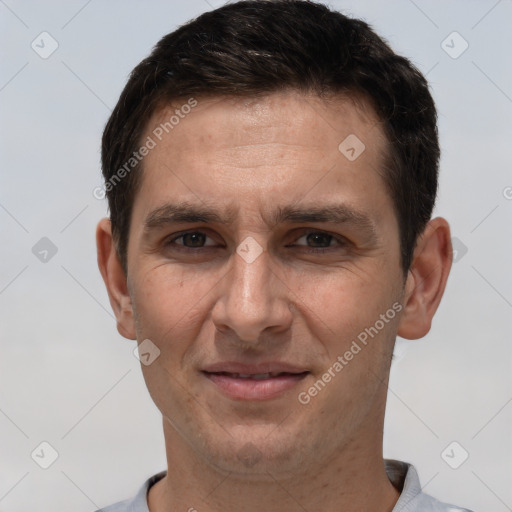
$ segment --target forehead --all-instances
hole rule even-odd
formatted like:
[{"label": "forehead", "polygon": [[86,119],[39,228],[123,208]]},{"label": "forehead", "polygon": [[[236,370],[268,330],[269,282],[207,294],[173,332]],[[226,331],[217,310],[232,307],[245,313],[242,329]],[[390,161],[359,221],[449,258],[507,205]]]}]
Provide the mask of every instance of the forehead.
[{"label": "forehead", "polygon": [[315,94],[303,94],[293,89],[254,97],[217,97],[181,98],[157,108],[146,128],[147,134],[153,134],[163,146],[184,142],[200,144],[204,152],[213,144],[217,148],[229,146],[238,146],[242,149],[247,149],[247,143],[271,143],[292,144],[307,141],[309,146],[337,149],[340,137],[358,133],[362,137],[367,137],[371,131],[372,140],[367,140],[367,146],[373,146],[377,149],[385,149],[385,141],[380,122],[374,110],[363,96],[354,94],[334,94],[321,98]]},{"label": "forehead", "polygon": [[372,188],[385,188],[380,175],[388,146],[381,125],[372,108],[362,100],[343,96],[324,98],[287,91],[259,97],[243,98],[224,97],[210,98],[183,98],[157,110],[148,123],[144,137],[154,140],[154,147],[144,159],[141,189],[138,194],[153,210],[177,199],[196,203],[217,201],[223,204],[256,205],[268,209],[286,194],[286,205],[305,197],[310,200],[320,197],[327,201],[334,196],[345,195],[344,200],[364,202],[365,196],[372,193]]}]

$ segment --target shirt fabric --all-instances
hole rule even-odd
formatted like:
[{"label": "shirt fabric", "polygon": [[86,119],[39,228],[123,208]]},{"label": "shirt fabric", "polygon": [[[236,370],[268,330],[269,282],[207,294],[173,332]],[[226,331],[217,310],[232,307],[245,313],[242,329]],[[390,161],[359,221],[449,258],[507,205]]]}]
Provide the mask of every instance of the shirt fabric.
[{"label": "shirt fabric", "polygon": [[[387,476],[395,487],[401,491],[400,497],[391,512],[472,512],[466,509],[443,503],[428,495],[422,492],[417,472],[413,465],[398,460],[384,459]],[[161,479],[166,475],[166,470],[154,475],[145,482],[139,490],[134,498],[125,500],[94,512],[149,512],[147,501],[147,494],[150,487]]]}]

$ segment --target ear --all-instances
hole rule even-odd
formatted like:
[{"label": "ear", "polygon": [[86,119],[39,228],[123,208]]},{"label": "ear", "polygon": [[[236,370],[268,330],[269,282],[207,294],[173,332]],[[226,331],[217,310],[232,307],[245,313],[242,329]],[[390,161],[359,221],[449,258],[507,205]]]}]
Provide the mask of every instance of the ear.
[{"label": "ear", "polygon": [[410,339],[417,339],[426,335],[430,331],[432,319],[438,307],[444,292],[452,261],[452,249],[449,223],[444,219],[439,217],[430,221],[419,238],[415,249],[412,263],[406,280],[403,301],[404,308],[399,324],[397,334],[403,338]]},{"label": "ear", "polygon": [[98,223],[96,234],[98,266],[106,286],[109,297],[110,303],[116,317],[118,331],[124,337],[132,340],[136,339],[132,305],[128,290],[127,282],[127,278],[122,268],[112,236],[111,223],[109,219],[105,218]]}]

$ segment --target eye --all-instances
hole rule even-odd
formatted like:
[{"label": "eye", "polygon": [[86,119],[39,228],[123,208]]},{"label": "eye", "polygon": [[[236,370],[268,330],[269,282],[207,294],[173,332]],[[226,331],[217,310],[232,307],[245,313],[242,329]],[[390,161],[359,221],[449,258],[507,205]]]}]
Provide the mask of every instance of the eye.
[{"label": "eye", "polygon": [[[307,252],[316,253],[323,253],[336,248],[336,246],[343,247],[347,245],[345,240],[341,237],[336,237],[328,233],[321,231],[309,231],[301,236],[294,245],[304,246],[298,242],[305,239]],[[332,244],[334,241],[334,247]]]},{"label": "eye", "polygon": [[[168,246],[176,246],[180,248],[192,249],[197,248],[201,248],[215,245],[215,242],[209,236],[202,232],[198,231],[192,231],[179,234],[179,236],[174,236],[167,241],[166,244]],[[207,244],[205,242],[209,239],[212,243]],[[177,243],[180,239],[182,243]]]},{"label": "eye", "polygon": [[[322,231],[308,231],[298,238],[295,243],[290,245],[289,247],[297,246],[303,248],[305,253],[323,253],[347,246],[347,241],[342,237],[338,237]],[[178,250],[189,251],[212,248],[217,245],[215,241],[205,233],[200,231],[190,231],[172,235],[164,242],[166,247]]]}]

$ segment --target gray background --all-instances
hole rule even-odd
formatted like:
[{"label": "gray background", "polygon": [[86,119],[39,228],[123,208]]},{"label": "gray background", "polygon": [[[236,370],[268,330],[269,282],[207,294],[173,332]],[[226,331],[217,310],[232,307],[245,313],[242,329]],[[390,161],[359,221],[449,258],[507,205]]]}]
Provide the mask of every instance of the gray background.
[{"label": "gray background", "polygon": [[[179,2],[108,1],[0,1],[0,107],[1,111],[0,258],[0,512],[24,512],[31,509],[84,512],[133,495],[147,477],[165,468],[163,436],[159,414],[148,395],[131,342],[119,337],[96,263],[94,232],[97,221],[106,214],[106,202],[93,198],[93,189],[100,185],[99,142],[103,127],[130,71],[150,50],[159,38],[197,14],[225,3],[202,0]],[[512,176],[510,162],[512,95],[512,76],[510,64],[512,1],[330,1],[331,6],[366,20],[399,51],[407,56],[428,76],[438,108],[442,148],[441,189],[436,213],[449,219],[458,252],[441,306],[428,336],[418,341],[398,340],[391,376],[385,431],[385,456],[415,463],[425,491],[441,499],[479,511],[512,511],[512,411],[511,358],[512,280],[510,269],[512,246]],[[45,60],[30,47],[33,40],[42,47],[40,32],[47,31],[60,46]],[[47,470],[38,465],[51,462],[51,450],[39,444],[46,440],[59,455]],[[47,241],[33,248],[43,236],[51,240],[58,252],[44,254]],[[448,463],[458,465],[468,452],[469,458],[454,470]],[[44,49],[51,49],[51,40],[45,36]]]}]

